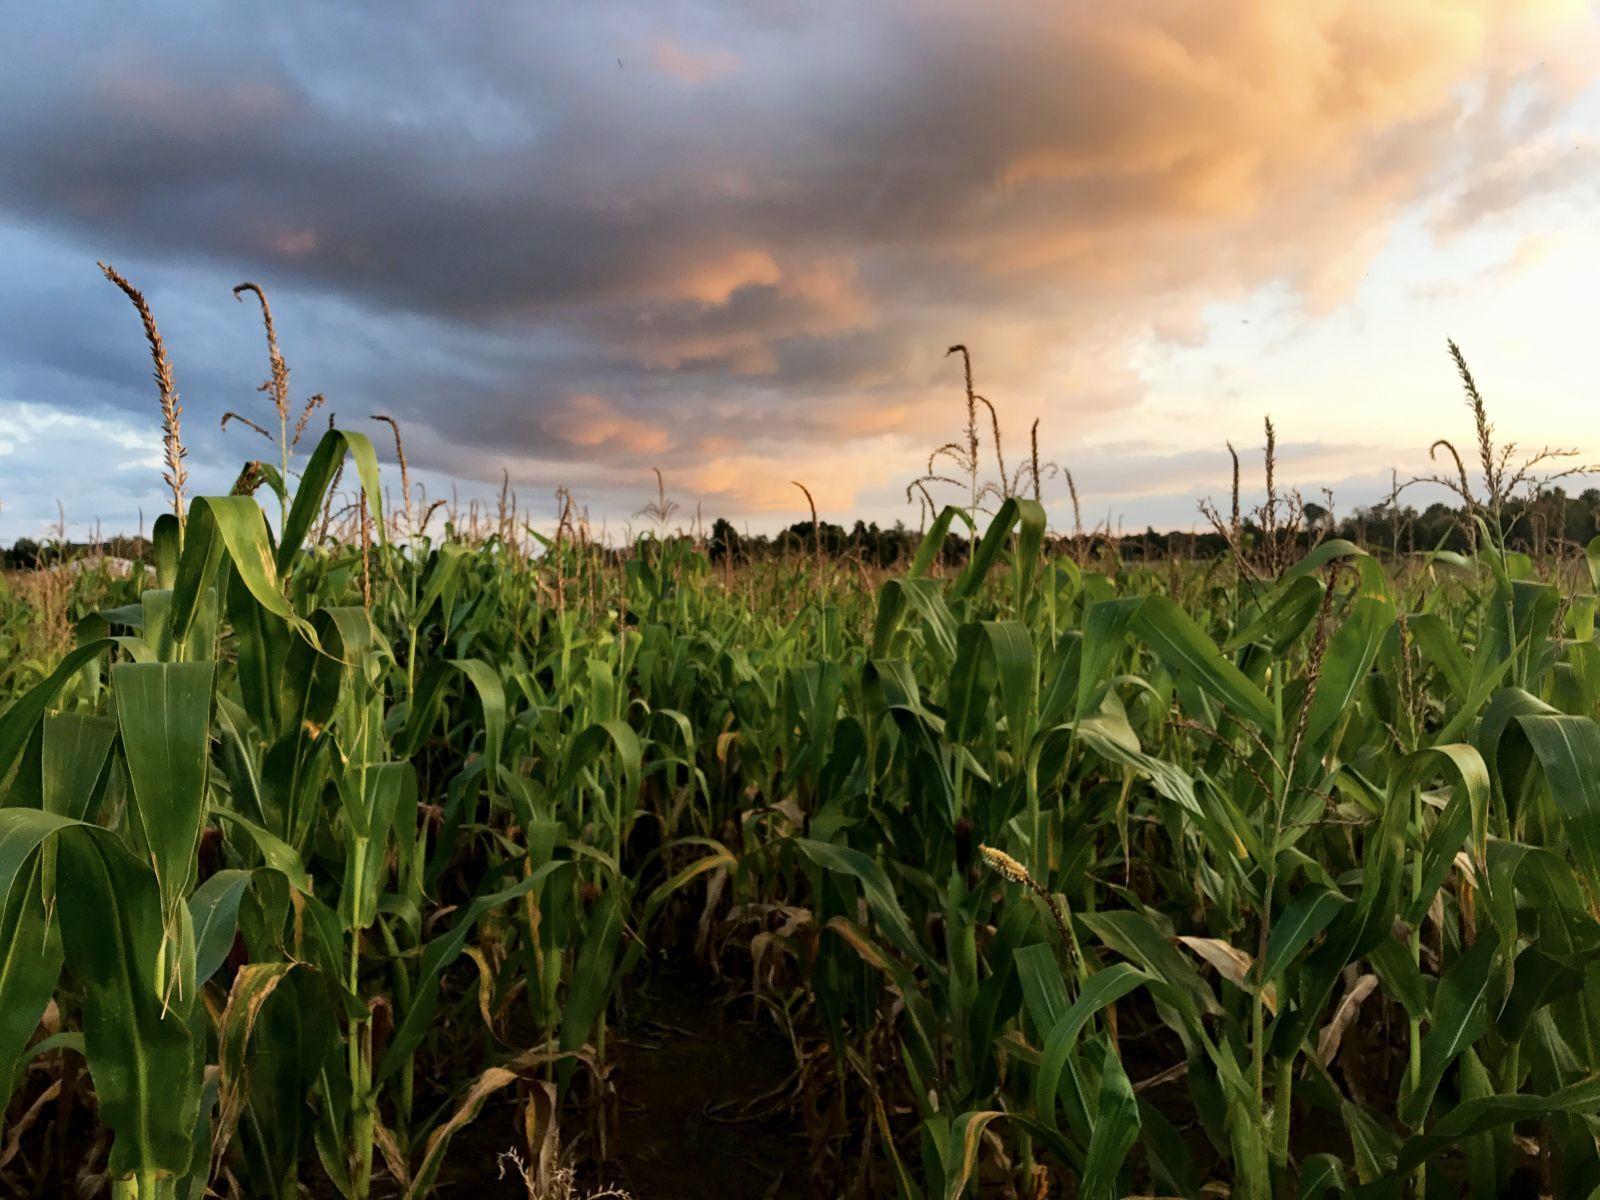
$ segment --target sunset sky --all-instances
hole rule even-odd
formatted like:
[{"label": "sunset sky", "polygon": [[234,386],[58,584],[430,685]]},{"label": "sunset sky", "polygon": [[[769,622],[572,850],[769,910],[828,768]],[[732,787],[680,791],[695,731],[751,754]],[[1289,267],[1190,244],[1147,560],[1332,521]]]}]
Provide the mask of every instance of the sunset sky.
[{"label": "sunset sky", "polygon": [[[1348,510],[1420,469],[1435,436],[1471,438],[1444,339],[1460,341],[1506,437],[1599,452],[1600,14],[1585,0],[988,0],[984,3],[333,3],[112,5],[85,1],[9,9],[0,20],[0,138],[0,539],[40,535],[64,504],[72,536],[132,529],[163,507],[156,398],[136,316],[94,264],[111,261],[148,293],[174,359],[196,492],[224,491],[260,439],[217,422],[232,407],[263,420],[265,358],[257,312],[228,293],[245,278],[268,289],[297,400],[322,390],[341,423],[381,434],[368,414],[393,413],[431,494],[490,495],[505,470],[536,517],[552,516],[563,483],[615,532],[653,495],[655,465],[682,506],[764,529],[800,519],[805,481],[827,519],[918,522],[903,488],[965,419],[954,341],[972,346],[978,386],[998,406],[1012,463],[1039,417],[1044,456],[1072,468],[1089,522],[1192,527],[1197,497],[1227,491],[1226,438],[1255,454],[1266,412],[1280,430],[1280,479]],[[1057,526],[1071,525],[1064,483],[1048,479],[1045,499]]]}]

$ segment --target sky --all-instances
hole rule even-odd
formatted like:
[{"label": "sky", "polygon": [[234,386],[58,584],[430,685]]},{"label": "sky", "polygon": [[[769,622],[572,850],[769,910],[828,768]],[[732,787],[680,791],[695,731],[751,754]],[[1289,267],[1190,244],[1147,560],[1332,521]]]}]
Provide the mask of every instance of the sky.
[{"label": "sky", "polygon": [[[642,525],[658,467],[681,512],[767,530],[808,517],[799,479],[828,520],[919,521],[904,489],[966,422],[960,365],[945,348],[966,343],[1014,469],[1038,419],[1041,458],[1072,470],[1086,526],[1193,528],[1198,498],[1227,495],[1231,439],[1257,492],[1263,416],[1278,427],[1279,480],[1343,512],[1430,468],[1428,445],[1472,434],[1444,342],[1462,345],[1502,437],[1600,459],[1593,352],[1600,246],[1600,9],[1586,0],[965,0],[441,3],[118,4],[68,0],[0,15],[0,140],[0,540],[41,535],[64,515],[70,536],[133,530],[163,509],[158,403],[136,314],[95,267],[108,260],[146,291],[174,361],[194,492],[221,492],[266,445],[222,412],[271,418],[259,311],[229,293],[247,279],[270,297],[296,403],[320,391],[340,424],[367,431],[392,463],[381,412],[400,421],[413,474],[432,496],[490,497],[505,474],[536,523],[549,523],[564,485],[610,533]],[[1042,485],[1053,524],[1072,527],[1065,478]]]}]

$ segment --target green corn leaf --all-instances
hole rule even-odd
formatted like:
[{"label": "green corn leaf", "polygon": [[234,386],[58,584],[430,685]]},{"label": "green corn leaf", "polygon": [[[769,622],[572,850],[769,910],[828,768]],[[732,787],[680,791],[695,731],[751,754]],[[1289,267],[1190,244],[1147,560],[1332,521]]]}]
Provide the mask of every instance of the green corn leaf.
[{"label": "green corn leaf", "polygon": [[1324,930],[1350,902],[1347,898],[1326,888],[1314,885],[1301,890],[1272,924],[1262,975],[1264,982],[1278,979],[1311,940]]},{"label": "green corn leaf", "polygon": [[[682,868],[652,891],[643,907],[638,922],[639,931],[647,930],[655,917],[670,898],[701,875],[717,869],[737,870],[739,863],[737,858],[723,846],[711,839],[683,839],[674,844],[682,846],[698,844],[710,846],[713,851]],[[646,944],[642,937],[630,938],[620,973],[626,975],[645,953]]]},{"label": "green corn leaf", "polygon": [[1107,910],[1099,912],[1078,914],[1077,920],[1087,927],[1110,949],[1136,962],[1152,975],[1169,985],[1172,996],[1195,1026],[1199,1026],[1201,1014],[1220,1011],[1215,996],[1199,974],[1144,914],[1130,910]]},{"label": "green corn leaf", "polygon": [[1096,1013],[1150,981],[1150,975],[1127,963],[1116,963],[1090,976],[1078,998],[1056,1022],[1045,1039],[1040,1065],[1034,1075],[1035,1113],[1046,1124],[1054,1128],[1056,1100],[1061,1078],[1080,1032]]},{"label": "green corn leaf", "polygon": [[952,600],[961,600],[974,594],[992,569],[1014,528],[1018,530],[1017,569],[1017,593],[1019,597],[1027,595],[1036,569],[1039,551],[1047,521],[1043,508],[1035,501],[1011,497],[1003,503],[975,548],[967,566],[957,580],[950,594]]},{"label": "green corn leaf", "polygon": [[881,867],[860,851],[807,839],[796,839],[796,846],[817,866],[853,877],[860,882],[870,910],[878,926],[895,947],[932,974],[938,974],[939,970],[912,932],[908,919]]},{"label": "green corn leaf", "polygon": [[[290,1196],[298,1186],[306,1146],[311,1139],[314,1118],[308,1100],[330,1055],[338,1047],[325,982],[312,970],[299,965],[276,984],[256,1015],[245,1056],[246,1102],[242,1141],[243,1158],[250,1179],[247,1194]],[[232,1131],[224,1126],[220,1103],[212,1156],[220,1158],[226,1151],[225,1139]]]},{"label": "green corn leaf", "polygon": [[219,819],[240,829],[250,838],[262,855],[267,865],[282,874],[297,891],[308,894],[313,890],[312,880],[299,855],[285,842],[240,814],[224,809],[217,809],[214,813]]},{"label": "green corn leaf", "polygon": [[882,660],[900,656],[904,652],[902,628],[908,612],[915,612],[922,620],[921,629],[930,641],[930,648],[936,652],[942,668],[953,661],[956,651],[957,621],[951,612],[937,583],[926,579],[887,580],[880,592],[870,653],[873,659]]},{"label": "green corn leaf", "polygon": [[1579,868],[1593,893],[1600,894],[1600,727],[1587,717],[1560,715],[1527,715],[1516,718],[1545,772],[1561,820]]},{"label": "green corn leaf", "polygon": [[1430,1029],[1423,1039],[1420,1075],[1401,1092],[1399,1118],[1415,1129],[1422,1125],[1446,1071],[1466,1048],[1483,1035],[1488,1023],[1487,1004],[1498,947],[1497,938],[1482,935],[1442,976],[1431,1009]]},{"label": "green corn leaf", "polygon": [[[1473,1200],[1496,1200],[1500,1193],[1499,1173],[1496,1161],[1497,1155],[1496,1138],[1492,1132],[1484,1131],[1464,1139],[1463,1151],[1466,1162],[1466,1175]],[[1494,1094],[1489,1074],[1476,1052],[1469,1048],[1461,1057],[1461,1079],[1460,1098],[1463,1103],[1486,1100]]]},{"label": "green corn leaf", "polygon": [[1227,659],[1196,622],[1170,599],[1163,596],[1147,596],[1133,619],[1133,630],[1151,645],[1168,669],[1187,678],[1243,718],[1270,734],[1276,731],[1278,724],[1276,711],[1266,697],[1233,662]]},{"label": "green corn leaf", "polygon": [[181,551],[181,524],[174,513],[163,513],[154,520],[152,528],[152,556],[156,571],[158,588],[171,589],[175,583]]},{"label": "green corn leaf", "polygon": [[1052,947],[1042,942],[1019,947],[1013,954],[1028,1012],[1042,1039],[1063,1019],[1071,1005],[1062,976],[1060,962]]},{"label": "green corn leaf", "polygon": [[1116,1053],[1107,1044],[1101,1057],[1101,1081],[1093,1118],[1093,1132],[1085,1162],[1079,1194],[1087,1200],[1116,1200],[1123,1194],[1118,1185],[1118,1179],[1130,1150],[1140,1132],[1139,1110],[1131,1084]]},{"label": "green corn leaf", "polygon": [[0,782],[7,777],[20,759],[34,731],[67,682],[87,664],[117,643],[113,639],[103,638],[85,643],[70,651],[46,678],[11,703],[0,718]]},{"label": "green corn leaf", "polygon": [[246,964],[234,979],[219,1025],[219,1072],[220,1076],[219,1113],[210,1151],[212,1159],[218,1159],[231,1140],[247,1099],[246,1053],[262,1009],[278,986],[297,965],[287,962]]},{"label": "green corn leaf", "polygon": [[1279,588],[1292,583],[1301,577],[1312,574],[1336,559],[1347,558],[1368,559],[1367,552],[1346,539],[1330,538],[1319,543],[1300,561],[1283,572],[1278,581]]},{"label": "green corn leaf", "polygon": [[10,1097],[23,1059],[23,1050],[37,1028],[57,984],[63,960],[59,928],[46,909],[41,884],[41,858],[31,855],[21,873],[9,881],[0,899],[0,1094]]},{"label": "green corn leaf", "polygon": [[1300,1184],[1296,1196],[1297,1200],[1326,1200],[1330,1193],[1339,1196],[1345,1195],[1348,1189],[1342,1164],[1335,1155],[1320,1153],[1308,1157],[1301,1167]]},{"label": "green corn leaf", "polygon": [[346,771],[340,782],[339,792],[346,822],[345,876],[339,902],[341,919],[346,928],[359,931],[370,928],[377,918],[379,899],[387,879],[386,865],[391,851],[391,831],[406,836],[410,830],[396,830],[396,815],[408,818],[409,826],[414,827],[417,790],[415,771],[409,763],[377,763]]},{"label": "green corn leaf", "polygon": [[500,677],[487,663],[477,659],[454,659],[450,663],[465,676],[478,696],[484,717],[484,754],[487,776],[492,791],[495,774],[502,760],[507,718],[506,697]]},{"label": "green corn leaf", "polygon": [[416,607],[409,616],[413,627],[421,625],[436,603],[445,600],[446,608],[450,606],[447,597],[460,577],[471,556],[467,547],[456,543],[447,543],[439,547],[426,579]]},{"label": "green corn leaf", "polygon": [[[228,497],[199,497],[193,502],[171,600],[170,635],[175,643],[184,644],[207,596],[213,594],[218,570],[225,554],[238,578],[261,607],[307,634],[310,628],[297,616],[283,592],[280,580],[281,569],[272,556],[270,535],[263,512],[252,497],[232,496]],[[209,647],[195,646],[195,652],[208,652]]]},{"label": "green corn leaf", "polygon": [[960,520],[971,531],[975,529],[974,523],[965,510],[953,505],[944,507],[930,525],[920,544],[908,574],[911,579],[921,578],[931,570],[947,538],[949,529],[953,521]]},{"label": "green corn leaf", "polygon": [[1368,833],[1361,888],[1353,915],[1357,923],[1349,956],[1358,958],[1387,937],[1395,914],[1403,910],[1400,900],[1401,875],[1405,853],[1405,841],[1415,790],[1437,773],[1452,773],[1458,786],[1465,788],[1476,828],[1485,829],[1490,787],[1488,770],[1481,756],[1471,747],[1454,742],[1415,752],[1398,761],[1391,770],[1378,826]]},{"label": "green corn leaf", "polygon": [[1520,933],[1517,900],[1519,890],[1534,903],[1541,915],[1541,951],[1565,956],[1581,953],[1568,934],[1567,914],[1586,914],[1583,891],[1574,872],[1563,856],[1544,848],[1494,839],[1489,842],[1487,857],[1488,870],[1489,914],[1504,945],[1516,947]]},{"label": "green corn leaf", "polygon": [[1268,597],[1264,597],[1256,611],[1222,646],[1225,651],[1234,652],[1252,643],[1264,644],[1273,654],[1280,654],[1304,632],[1317,613],[1325,588],[1316,578],[1302,576],[1276,588]]},{"label": "green corn leaf", "polygon": [[1158,1191],[1188,1200],[1200,1200],[1202,1176],[1180,1131],[1149,1101],[1139,1098],[1140,1136],[1147,1162]]},{"label": "green corn leaf", "polygon": [[1395,606],[1386,599],[1364,596],[1355,600],[1347,617],[1330,640],[1325,652],[1322,670],[1307,721],[1306,737],[1309,744],[1316,746],[1352,704],[1359,688],[1367,676],[1384,638],[1395,623]]},{"label": "green corn leaf", "polygon": [[284,526],[275,561],[277,575],[288,576],[314,521],[322,511],[326,495],[346,454],[354,458],[380,544],[387,544],[386,524],[383,518],[376,452],[366,435],[341,429],[331,429],[322,436],[305,466]]},{"label": "green corn leaf", "polygon": [[246,870],[223,870],[212,876],[189,897],[188,906],[194,931],[195,951],[195,976],[197,986],[205,983],[223,964],[233,944],[237,930],[239,907],[245,892],[253,881],[253,872]]},{"label": "green corn leaf", "polygon": [[114,1133],[109,1166],[112,1175],[184,1176],[189,1170],[201,1095],[201,1065],[188,1022],[192,1003],[192,943],[185,909],[175,948],[170,942],[155,877],[106,830],[38,809],[0,810],[0,892],[7,907],[21,871],[49,841],[54,847],[60,885],[56,898],[66,965],[83,991],[83,1038],[101,1120]]},{"label": "green corn leaf", "polygon": [[1591,1074],[1571,1084],[1546,1094],[1493,1095],[1465,1101],[1438,1120],[1427,1133],[1411,1137],[1400,1149],[1394,1174],[1401,1176],[1408,1174],[1438,1151],[1475,1134],[1503,1127],[1528,1118],[1541,1118],[1560,1113],[1578,1113],[1592,1116],[1600,1112],[1600,1074]]},{"label": "green corn leaf", "polygon": [[276,734],[281,732],[284,717],[280,705],[287,668],[286,663],[295,639],[291,624],[258,602],[237,570],[230,572],[226,593],[227,615],[235,637],[239,694],[244,710],[261,729]]},{"label": "green corn leaf", "polygon": [[1398,1154],[1399,1140],[1391,1129],[1365,1108],[1347,1100],[1340,1100],[1340,1114],[1354,1152],[1353,1168],[1360,1183],[1371,1184],[1393,1171]]},{"label": "green corn leaf", "polygon": [[108,718],[82,712],[67,712],[44,717],[41,730],[40,799],[44,810],[75,819],[87,819],[98,794],[105,782],[105,772],[116,730],[116,722]]},{"label": "green corn leaf", "polygon": [[171,915],[187,896],[195,868],[195,857],[204,818],[212,685],[215,665],[205,662],[116,664],[111,674],[124,753],[143,838],[148,845],[165,912]]},{"label": "green corn leaf", "polygon": [[1448,688],[1457,695],[1465,695],[1471,687],[1471,667],[1460,647],[1459,634],[1436,613],[1408,614],[1406,628],[1420,652],[1441,674]]},{"label": "green corn leaf", "polygon": [[1004,715],[1013,738],[1029,736],[1036,689],[1036,672],[1032,641],[1025,627],[1016,621],[989,621],[964,624],[958,633],[956,661],[951,673],[946,709],[946,736],[949,741],[966,742],[982,736],[991,725],[989,710],[991,697],[998,694],[1000,712]]},{"label": "green corn leaf", "polygon": [[[571,1054],[585,1045],[609,1002],[616,975],[617,949],[623,927],[623,908],[620,888],[610,887],[602,894],[590,916],[574,966],[574,979],[560,1024],[559,1048]],[[569,1058],[558,1069],[558,1084],[564,1089],[577,1065]]]},{"label": "green corn leaf", "polygon": [[398,1072],[425,1037],[439,1000],[439,983],[445,970],[459,958],[477,922],[486,912],[503,907],[511,901],[536,887],[556,872],[572,866],[571,860],[554,860],[536,868],[516,883],[495,893],[480,896],[463,910],[447,933],[427,943],[423,950],[411,1004],[400,1016],[387,1050],[374,1073],[374,1084],[380,1084]]},{"label": "green corn leaf", "polygon": [[1082,646],[1073,715],[1080,718],[1092,710],[1096,689],[1103,683],[1124,643],[1126,634],[1143,603],[1143,597],[1123,597],[1091,603],[1085,614],[1082,636]]},{"label": "green corn leaf", "polygon": [[620,721],[608,720],[587,727],[571,741],[566,763],[555,789],[556,795],[563,795],[576,785],[582,772],[594,765],[608,748],[615,749],[625,778],[636,779],[642,764],[643,750],[637,735],[632,728]]},{"label": "green corn leaf", "polygon": [[1384,938],[1366,955],[1386,994],[1399,1003],[1409,1016],[1421,1021],[1427,1018],[1430,1006],[1428,984],[1416,963],[1412,961],[1408,947],[1392,936]]}]

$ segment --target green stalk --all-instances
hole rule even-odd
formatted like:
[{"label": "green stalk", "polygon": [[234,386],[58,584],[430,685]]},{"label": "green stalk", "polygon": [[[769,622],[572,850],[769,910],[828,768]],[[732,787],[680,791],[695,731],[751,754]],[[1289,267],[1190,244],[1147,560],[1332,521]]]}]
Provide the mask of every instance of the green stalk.
[{"label": "green stalk", "polygon": [[[1415,1089],[1421,1077],[1421,1020],[1415,1015],[1408,1015],[1408,1058],[1407,1081],[1408,1089]],[[1413,856],[1411,879],[1411,897],[1413,909],[1421,894],[1423,862],[1421,852]],[[1421,920],[1410,931],[1410,951],[1413,964],[1420,970],[1421,958]],[[1418,1164],[1413,1177],[1416,1198],[1426,1200],[1426,1164]],[[1421,806],[1420,789],[1412,788],[1412,826],[1419,834],[1421,829]]]},{"label": "green stalk", "polygon": [[[349,1154],[351,1165],[351,1180],[356,1200],[366,1200],[369,1195],[374,1141],[373,1098],[370,1094],[370,1063],[369,1018],[351,1021],[347,1050],[348,1069],[351,1085],[351,1117]],[[352,994],[359,995],[360,949],[360,930],[355,930],[352,936],[348,978],[348,987]]]},{"label": "green stalk", "polygon": [[[1037,777],[1037,764],[1029,755],[1026,776],[1027,802],[1030,826],[1029,855],[1035,875],[1049,886],[1050,880],[1048,853],[1042,834],[1042,816]],[[956,777],[957,795],[961,796],[962,770],[962,759],[956,758]]]},{"label": "green stalk", "polygon": [[153,1169],[142,1169],[129,1176],[113,1181],[112,1200],[168,1200],[176,1195],[176,1180]]},{"label": "green stalk", "polygon": [[[1256,981],[1251,1000],[1251,1045],[1256,1111],[1264,1117],[1266,1110],[1266,1052],[1264,996],[1267,981],[1260,974],[1265,966],[1272,924],[1272,907],[1277,879],[1277,861],[1284,814],[1292,781],[1289,777],[1295,765],[1291,762],[1284,767],[1285,777],[1274,794],[1272,836],[1267,848],[1269,863],[1260,903],[1260,923],[1255,963]],[[1278,726],[1282,729],[1282,675],[1275,671],[1272,678],[1274,704],[1278,714]],[[1281,756],[1284,751],[1281,732],[1277,739],[1276,752]]]},{"label": "green stalk", "polygon": [[1280,1178],[1286,1179],[1289,1161],[1290,1135],[1291,1124],[1294,1056],[1292,1054],[1278,1060],[1275,1084],[1271,1131],[1271,1157],[1274,1169]]},{"label": "green stalk", "polygon": [[409,649],[407,654],[406,681],[406,694],[409,703],[415,704],[415,668],[420,628],[418,624],[412,624],[409,631]]},{"label": "green stalk", "polygon": [[[402,1014],[410,1009],[412,991],[411,984],[400,948],[388,924],[380,919],[376,924],[385,942],[385,948],[393,963],[393,973],[397,1014]],[[402,1065],[400,1075],[400,1099],[397,1111],[397,1130],[402,1140],[402,1146],[406,1143],[414,1098],[415,1072],[415,1059],[408,1056]]]},{"label": "green stalk", "polygon": [[[1266,1049],[1264,1004],[1263,997],[1266,983],[1258,977],[1252,994],[1251,1011],[1251,1035],[1253,1076],[1257,1114],[1266,1114],[1265,1066]],[[1262,931],[1259,941],[1257,964],[1264,963],[1270,925],[1270,897],[1273,880],[1268,879],[1267,898],[1263,901],[1262,922]]]}]

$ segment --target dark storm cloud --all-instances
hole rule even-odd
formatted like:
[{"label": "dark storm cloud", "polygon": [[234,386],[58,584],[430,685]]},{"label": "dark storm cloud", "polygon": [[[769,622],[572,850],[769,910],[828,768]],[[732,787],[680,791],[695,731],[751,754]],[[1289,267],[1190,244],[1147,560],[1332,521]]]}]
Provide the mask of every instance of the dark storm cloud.
[{"label": "dark storm cloud", "polygon": [[[926,454],[931,409],[949,403],[948,341],[981,344],[989,382],[1017,400],[1019,422],[1050,409],[1054,436],[1068,436],[1105,407],[1138,399],[1125,367],[1127,344],[1152,329],[1193,330],[1202,303],[1278,280],[1325,304],[1347,288],[1389,223],[1450,160],[1445,130],[1471,139],[1515,81],[1528,138],[1559,116],[1567,81],[1521,67],[1570,35],[1573,5],[1430,0],[1293,9],[1265,0],[1193,5],[1151,0],[1095,10],[1019,0],[997,5],[708,5],[322,4],[300,1],[252,9],[220,4],[121,12],[83,2],[9,20],[0,194],[14,267],[0,297],[0,381],[11,397],[79,409],[149,405],[131,315],[92,270],[98,256],[135,271],[168,331],[199,453],[246,452],[214,430],[222,409],[246,407],[264,366],[255,314],[227,299],[228,284],[258,278],[272,295],[298,396],[323,389],[343,420],[391,411],[409,423],[417,465],[471,478],[620,485],[659,461],[704,493],[748,512],[787,492],[790,463],[833,478],[833,501],[850,503],[853,469],[895,472]],[[1518,185],[1494,179],[1462,206],[1499,206]],[[1494,104],[1472,105],[1462,91],[1487,81]]]}]

